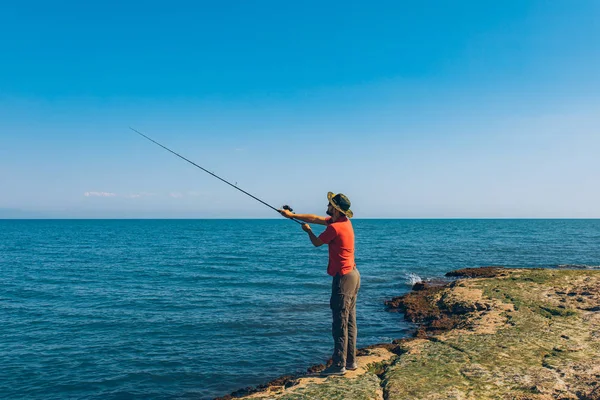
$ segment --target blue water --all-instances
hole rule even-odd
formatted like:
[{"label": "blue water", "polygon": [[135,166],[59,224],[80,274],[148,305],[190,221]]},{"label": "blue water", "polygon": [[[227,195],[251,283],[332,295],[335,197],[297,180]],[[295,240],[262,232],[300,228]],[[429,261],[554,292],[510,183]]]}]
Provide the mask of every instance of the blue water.
[{"label": "blue water", "polygon": [[[120,399],[209,398],[295,372],[326,360],[331,352],[329,297],[330,279],[326,274],[327,249],[313,247],[298,225],[286,220],[0,220],[0,398],[55,399]],[[491,265],[514,267],[549,267],[565,264],[600,266],[600,220],[354,220],[357,262],[363,279],[358,305],[359,347],[406,336],[411,328],[399,314],[385,312],[382,301],[408,291],[415,280],[439,277],[453,269]]]}]

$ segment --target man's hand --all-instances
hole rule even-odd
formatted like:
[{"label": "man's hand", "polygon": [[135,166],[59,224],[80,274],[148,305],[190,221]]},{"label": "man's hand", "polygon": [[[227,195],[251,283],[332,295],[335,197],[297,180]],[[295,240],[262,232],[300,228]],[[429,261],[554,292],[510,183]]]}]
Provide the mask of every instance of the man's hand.
[{"label": "man's hand", "polygon": [[312,243],[315,247],[318,247],[324,244],[312,231],[311,227],[307,224],[302,224],[302,228],[308,235]]},{"label": "man's hand", "polygon": [[281,215],[287,218],[293,218],[295,214],[289,211],[284,209],[279,209],[281,210],[278,210]]}]

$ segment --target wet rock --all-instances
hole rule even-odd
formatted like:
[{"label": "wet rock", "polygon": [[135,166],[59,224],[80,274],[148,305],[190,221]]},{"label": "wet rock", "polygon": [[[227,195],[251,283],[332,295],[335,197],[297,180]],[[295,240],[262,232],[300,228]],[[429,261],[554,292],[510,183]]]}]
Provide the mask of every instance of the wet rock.
[{"label": "wet rock", "polygon": [[414,322],[424,322],[437,319],[441,316],[442,312],[430,298],[434,297],[441,291],[443,287],[429,287],[416,292],[412,292],[402,296],[396,297],[390,300],[384,302],[384,303],[389,311],[395,311],[404,312],[404,318],[409,321]]},{"label": "wet rock", "polygon": [[425,282],[418,282],[413,285],[412,290],[415,291],[425,290],[427,287],[427,283]]},{"label": "wet rock", "polygon": [[450,277],[457,277],[480,278],[484,278],[495,277],[505,272],[504,267],[498,266],[487,266],[489,267],[471,268],[466,268],[453,271],[446,273],[445,276]]}]

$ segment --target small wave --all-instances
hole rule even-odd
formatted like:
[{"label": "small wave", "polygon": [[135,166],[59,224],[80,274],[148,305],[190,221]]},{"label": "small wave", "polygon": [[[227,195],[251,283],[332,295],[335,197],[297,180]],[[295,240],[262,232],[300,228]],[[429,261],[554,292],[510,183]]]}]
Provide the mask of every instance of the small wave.
[{"label": "small wave", "polygon": [[600,269],[600,265],[595,265],[577,264],[561,264],[563,265],[558,265],[558,268],[571,269]]},{"label": "small wave", "polygon": [[416,274],[411,272],[406,275],[406,281],[408,285],[412,286],[416,283],[424,281],[423,280],[421,277]]}]

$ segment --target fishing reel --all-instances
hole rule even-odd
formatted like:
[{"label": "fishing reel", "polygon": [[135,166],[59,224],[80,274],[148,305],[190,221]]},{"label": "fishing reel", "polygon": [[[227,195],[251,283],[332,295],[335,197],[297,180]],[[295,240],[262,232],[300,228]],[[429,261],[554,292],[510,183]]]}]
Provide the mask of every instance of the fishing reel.
[{"label": "fishing reel", "polygon": [[289,211],[293,213],[294,212],[292,208],[288,205],[284,205],[283,204],[282,209],[285,210]]}]

